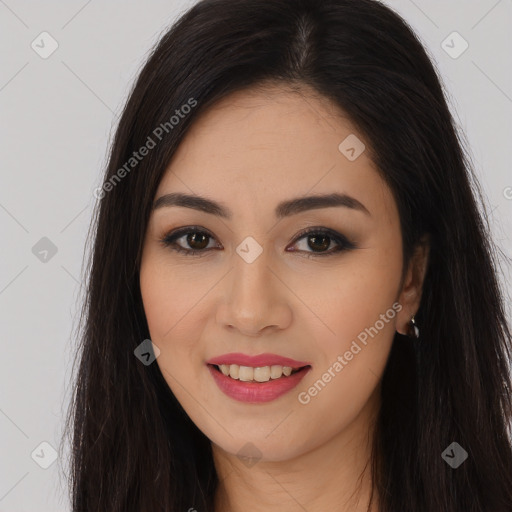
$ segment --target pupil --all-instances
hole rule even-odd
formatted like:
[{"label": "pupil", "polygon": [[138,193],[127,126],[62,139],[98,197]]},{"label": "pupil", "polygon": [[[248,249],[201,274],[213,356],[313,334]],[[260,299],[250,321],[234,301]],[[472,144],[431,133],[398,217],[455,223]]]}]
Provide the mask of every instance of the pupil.
[{"label": "pupil", "polygon": [[327,249],[329,246],[329,238],[327,235],[315,236],[314,235],[309,237],[313,242],[313,247],[310,243],[310,248],[315,249],[314,244],[318,244],[318,240],[321,240],[325,242],[319,246],[321,247],[315,247],[318,249]]},{"label": "pupil", "polygon": [[[209,236],[203,233],[195,233],[193,234],[189,234],[187,238],[187,243],[188,241],[189,245],[195,249],[204,249],[208,244],[206,239]],[[194,245],[198,240],[199,238],[203,238],[203,244],[199,243],[199,247]]]}]

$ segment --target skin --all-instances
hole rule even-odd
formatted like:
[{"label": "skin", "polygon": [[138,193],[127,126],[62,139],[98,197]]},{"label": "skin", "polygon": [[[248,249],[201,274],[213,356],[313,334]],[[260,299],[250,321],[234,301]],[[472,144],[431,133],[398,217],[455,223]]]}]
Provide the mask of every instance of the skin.
[{"label": "skin", "polygon": [[[216,511],[367,511],[371,486],[369,470],[370,438],[380,403],[380,383],[395,332],[405,333],[407,323],[418,309],[428,256],[428,244],[418,249],[401,284],[403,260],[399,217],[394,198],[365,152],[351,162],[337,148],[350,133],[365,139],[332,103],[304,88],[301,95],[284,87],[270,86],[264,90],[251,89],[233,94],[200,116],[182,142],[158,188],[155,199],[171,192],[197,194],[222,203],[234,213],[231,221],[186,207],[163,207],[153,211],[147,228],[140,271],[141,292],[152,341],[161,351],[156,361],[172,392],[201,431],[211,440],[216,468],[221,482],[216,497]],[[257,405],[235,401],[220,391],[205,365],[209,358],[231,352],[241,352],[253,355],[268,352],[311,363],[312,369],[295,389],[273,401]],[[370,214],[344,207],[331,207],[306,211],[277,221],[273,209],[281,201],[302,196],[335,192],[346,193],[362,203]],[[306,404],[298,401],[298,393],[307,391],[348,349],[360,333],[377,322],[396,302],[402,307],[321,391]],[[199,226],[212,235],[203,243],[189,244],[185,235],[177,242],[182,248],[204,250],[201,257],[182,255],[159,242],[171,231],[186,226]],[[324,248],[307,236],[296,239],[301,230],[312,227],[326,227],[347,237],[357,248],[321,256],[339,244],[330,238]],[[250,235],[264,249],[259,258],[248,264],[235,250]],[[250,466],[236,454],[249,442],[259,450],[259,459]],[[377,501],[371,511],[379,511]]]}]

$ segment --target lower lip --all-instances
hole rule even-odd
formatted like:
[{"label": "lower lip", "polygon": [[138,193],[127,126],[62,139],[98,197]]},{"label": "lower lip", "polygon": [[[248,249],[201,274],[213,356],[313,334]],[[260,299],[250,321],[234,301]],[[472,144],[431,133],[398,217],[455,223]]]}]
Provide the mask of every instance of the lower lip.
[{"label": "lower lip", "polygon": [[246,382],[230,378],[219,371],[212,365],[207,364],[208,368],[220,390],[230,397],[238,401],[248,403],[259,403],[272,401],[277,398],[295,388],[305,375],[311,370],[310,366],[305,367],[290,376],[268,381],[263,383],[255,382]]}]

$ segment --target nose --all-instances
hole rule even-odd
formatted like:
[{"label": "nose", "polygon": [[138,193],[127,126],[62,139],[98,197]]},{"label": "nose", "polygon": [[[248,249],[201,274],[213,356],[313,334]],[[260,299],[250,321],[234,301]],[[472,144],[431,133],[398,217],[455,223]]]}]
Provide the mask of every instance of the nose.
[{"label": "nose", "polygon": [[222,293],[225,298],[217,308],[217,322],[221,327],[232,331],[236,330],[245,336],[258,337],[264,332],[272,332],[288,328],[292,318],[292,313],[289,302],[290,292],[283,282],[283,278],[275,274],[263,254],[250,264],[241,259],[235,262],[235,267],[227,276]]}]

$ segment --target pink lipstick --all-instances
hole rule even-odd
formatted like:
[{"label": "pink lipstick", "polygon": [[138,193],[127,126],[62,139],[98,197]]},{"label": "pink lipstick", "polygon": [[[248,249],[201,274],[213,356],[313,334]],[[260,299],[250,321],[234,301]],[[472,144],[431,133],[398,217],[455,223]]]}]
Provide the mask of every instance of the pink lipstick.
[{"label": "pink lipstick", "polygon": [[[232,353],[212,358],[207,361],[207,366],[214,380],[222,392],[235,400],[247,403],[262,403],[274,400],[295,388],[304,377],[311,369],[310,363],[296,360],[274,354],[267,353],[254,356],[238,353]],[[258,368],[277,366],[292,368],[291,374],[287,375],[283,374],[277,378],[271,378],[265,382],[248,381],[240,380],[224,374],[220,370],[220,365],[234,365]]]}]

